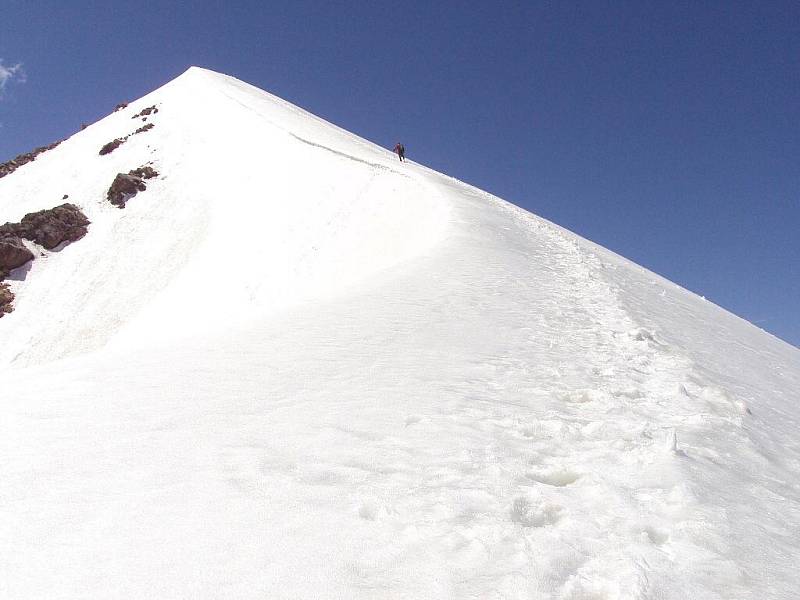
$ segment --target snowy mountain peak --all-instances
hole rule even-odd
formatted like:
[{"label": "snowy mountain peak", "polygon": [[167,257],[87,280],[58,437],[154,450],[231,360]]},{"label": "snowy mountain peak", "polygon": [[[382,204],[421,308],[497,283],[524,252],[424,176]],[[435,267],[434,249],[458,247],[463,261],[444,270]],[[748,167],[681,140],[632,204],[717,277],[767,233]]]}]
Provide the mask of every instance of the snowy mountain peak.
[{"label": "snowy mountain peak", "polygon": [[91,221],[83,238],[49,251],[25,240],[38,256],[9,276],[16,310],[0,320],[2,482],[0,537],[13,552],[3,557],[0,591],[6,597],[97,597],[366,598],[556,598],[573,600],[639,598],[791,598],[799,585],[800,533],[799,351],[641,267],[489,194],[410,162],[236,79],[193,66],[172,82],[115,112],[0,179],[0,219],[11,222],[69,199]]},{"label": "snowy mountain peak", "polygon": [[[172,82],[86,129],[0,182],[6,219],[44,208],[66,195],[81,207],[92,223],[91,234],[74,246],[36,261],[14,286],[17,299],[14,315],[0,322],[0,333],[6,339],[0,352],[0,363],[32,364],[98,348],[110,342],[141,344],[219,329],[258,313],[270,312],[309,299],[328,296],[376,272],[425,252],[442,235],[447,225],[447,205],[420,180],[401,170],[393,155],[245,83],[194,66]],[[146,183],[147,191],[128,202],[120,198],[124,213],[110,205],[107,193],[117,174],[151,166],[160,176]]]}]

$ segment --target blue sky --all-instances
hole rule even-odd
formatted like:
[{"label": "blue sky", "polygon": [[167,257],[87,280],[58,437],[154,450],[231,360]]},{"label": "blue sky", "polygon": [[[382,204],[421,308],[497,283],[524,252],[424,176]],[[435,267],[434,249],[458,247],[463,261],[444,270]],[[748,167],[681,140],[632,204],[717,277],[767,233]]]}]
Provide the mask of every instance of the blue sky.
[{"label": "blue sky", "polygon": [[118,101],[136,99],[195,64],[245,79],[387,148],[402,139],[411,158],[478,186],[556,222],[655,271],[800,347],[800,4],[796,2],[450,2],[325,2],[293,1],[104,2],[4,0],[0,22],[0,161],[65,136],[110,112]]}]

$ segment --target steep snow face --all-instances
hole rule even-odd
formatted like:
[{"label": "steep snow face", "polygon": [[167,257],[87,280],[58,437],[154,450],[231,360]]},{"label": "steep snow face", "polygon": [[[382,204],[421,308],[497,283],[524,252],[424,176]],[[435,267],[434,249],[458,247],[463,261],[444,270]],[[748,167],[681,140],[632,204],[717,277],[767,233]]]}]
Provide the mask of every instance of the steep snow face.
[{"label": "steep snow face", "polygon": [[[713,305],[616,255],[486,193],[389,154],[240,82],[199,69],[162,88],[156,129],[130,140],[108,157],[127,170],[120,151],[141,149],[165,175],[120,212],[98,203],[92,216],[104,242],[87,239],[45,258],[41,273],[95,268],[120,227],[141,252],[171,250],[148,261],[160,285],[144,288],[128,313],[116,304],[112,286],[103,295],[116,320],[82,321],[95,346],[110,338],[110,345],[48,365],[42,361],[82,348],[63,332],[50,338],[53,348],[32,344],[3,375],[0,459],[0,596],[29,598],[92,597],[315,598],[789,599],[800,589],[800,457],[798,400],[800,352]],[[186,99],[219,95],[219,113],[270,115],[256,134],[166,125],[195,111]],[[255,143],[296,177],[247,173],[230,157],[219,172],[207,149]],[[237,211],[261,206],[282,193],[293,201],[271,203],[263,215],[279,214],[271,238]],[[18,312],[34,291],[36,265],[19,289]],[[159,129],[175,133],[149,155],[145,139]],[[34,163],[42,175],[64,166],[43,156]],[[136,266],[122,245],[108,262]],[[213,195],[189,176],[207,171]],[[99,124],[116,137],[115,115]],[[177,226],[193,233],[176,247]]]},{"label": "steep snow face", "polygon": [[[0,366],[36,364],[113,343],[130,347],[223,328],[254,313],[268,312],[308,299],[333,294],[372,273],[422,253],[435,244],[447,226],[447,205],[401,169],[387,152],[245,83],[194,67],[174,81],[94,125],[0,181],[0,219],[16,220],[27,212],[58,205],[65,193],[92,221],[90,234],[80,243],[46,255],[15,274],[16,309],[13,318],[0,319]],[[121,210],[109,204],[105,194],[116,174],[150,163],[161,175]],[[109,155],[98,155],[106,142],[128,135],[148,123],[154,128],[132,136]],[[133,119],[143,108],[154,105],[159,112]]]}]

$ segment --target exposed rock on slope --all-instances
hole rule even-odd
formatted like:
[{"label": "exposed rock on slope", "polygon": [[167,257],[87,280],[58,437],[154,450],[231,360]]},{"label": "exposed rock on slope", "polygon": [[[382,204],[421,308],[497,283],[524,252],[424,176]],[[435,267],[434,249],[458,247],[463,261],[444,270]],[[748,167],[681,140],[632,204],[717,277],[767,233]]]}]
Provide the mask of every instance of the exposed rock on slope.
[{"label": "exposed rock on slope", "polygon": [[108,200],[114,205],[120,208],[124,208],[127,201],[134,196],[140,191],[144,191],[146,186],[141,178],[128,174],[118,173],[107,193]]},{"label": "exposed rock on slope", "polygon": [[108,200],[114,205],[120,208],[124,208],[127,201],[141,191],[146,191],[146,185],[143,180],[156,177],[158,174],[151,166],[144,166],[131,170],[128,174],[118,173],[107,193]]},{"label": "exposed rock on slope", "polygon": [[4,314],[6,314],[13,311],[12,303],[14,298],[14,294],[10,290],[7,284],[0,283],[0,317]]},{"label": "exposed rock on slope", "polygon": [[6,277],[10,271],[22,266],[34,257],[33,253],[26,247],[18,236],[9,235],[7,238],[0,237],[0,279]]},{"label": "exposed rock on slope", "polygon": [[33,161],[36,157],[45,152],[57,146],[62,142],[58,141],[51,144],[37,148],[31,152],[22,154],[7,162],[0,164],[0,178],[10,174],[18,168],[23,165]]},{"label": "exposed rock on slope", "polygon": [[150,166],[146,165],[129,171],[129,175],[130,175],[144,179],[148,179],[156,177],[160,174]]},{"label": "exposed rock on slope", "polygon": [[117,138],[107,143],[102,146],[98,154],[102,156],[113,152],[117,148],[124,142],[126,138]]},{"label": "exposed rock on slope", "polygon": [[[63,243],[73,242],[83,237],[87,233],[88,219],[74,204],[67,203],[53,208],[25,215],[19,223],[6,223],[0,227],[0,282],[12,271],[24,265],[36,256],[26,247],[22,240],[26,239],[50,250],[54,249]],[[11,303],[14,296],[6,284],[0,284],[0,316],[13,310]]]},{"label": "exposed rock on slope", "polygon": [[54,208],[26,214],[16,228],[19,236],[34,242],[50,250],[65,242],[73,242],[83,237],[87,232],[87,227],[91,221],[73,204],[66,203]]},{"label": "exposed rock on slope", "polygon": [[152,114],[158,113],[158,108],[154,105],[144,109],[131,117],[133,119],[146,116]]},{"label": "exposed rock on slope", "polygon": [[117,138],[109,142],[102,146],[99,152],[100,156],[109,154],[128,140],[131,136],[151,130],[154,126],[154,123],[149,123],[137,129],[132,133],[120,138]]}]

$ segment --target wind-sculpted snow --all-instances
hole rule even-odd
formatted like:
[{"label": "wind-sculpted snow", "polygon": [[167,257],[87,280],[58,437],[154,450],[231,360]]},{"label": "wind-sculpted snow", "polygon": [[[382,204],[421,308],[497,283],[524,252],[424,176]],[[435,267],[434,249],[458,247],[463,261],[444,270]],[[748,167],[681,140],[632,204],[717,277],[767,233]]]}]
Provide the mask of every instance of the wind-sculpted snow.
[{"label": "wind-sculpted snow", "polygon": [[[151,233],[138,223],[153,209],[173,227],[187,190],[195,212],[182,216],[189,242],[181,248],[161,229],[149,242],[180,257],[170,269],[154,270],[164,291],[150,292],[103,349],[55,363],[4,371],[0,447],[0,540],[15,551],[2,554],[0,596],[34,598],[112,597],[275,598],[537,598],[558,600],[789,599],[800,585],[800,506],[797,390],[800,385],[800,353],[711,304],[585,240],[467,185],[396,158],[236,80],[196,70],[125,110],[160,102],[153,138],[171,131],[152,159],[163,176],[123,211],[107,210],[128,241]],[[185,125],[169,130],[170,95],[200,97],[198,85],[214,110],[197,110],[210,125],[192,128],[202,152],[172,156],[167,149],[182,142]],[[251,160],[228,159],[226,153],[256,146],[227,131],[245,119],[265,165],[255,172]],[[105,158],[123,167],[137,139]],[[245,217],[261,202],[275,222]],[[208,173],[205,188],[180,173]]]},{"label": "wind-sculpted snow", "polygon": [[[82,248],[43,257],[12,291],[20,298],[29,298],[1,327],[0,365],[27,366],[99,348],[108,343],[130,347],[222,329],[253,314],[268,313],[309,299],[336,294],[348,285],[428,250],[442,236],[447,224],[446,206],[418,181],[397,170],[388,153],[309,115],[298,121],[297,131],[324,143],[308,142],[286,126],[299,110],[263,92],[229,78],[193,68],[182,77],[90,127],[0,183],[0,219],[11,220],[65,194],[83,199],[82,207],[94,225]],[[162,177],[147,184],[149,190],[128,204],[123,217],[105,199],[113,178],[143,164],[152,164]],[[97,149],[108,140],[129,132],[131,116],[155,104],[160,110],[144,117],[157,126],[146,136],[132,136],[113,153],[97,157]]]}]

